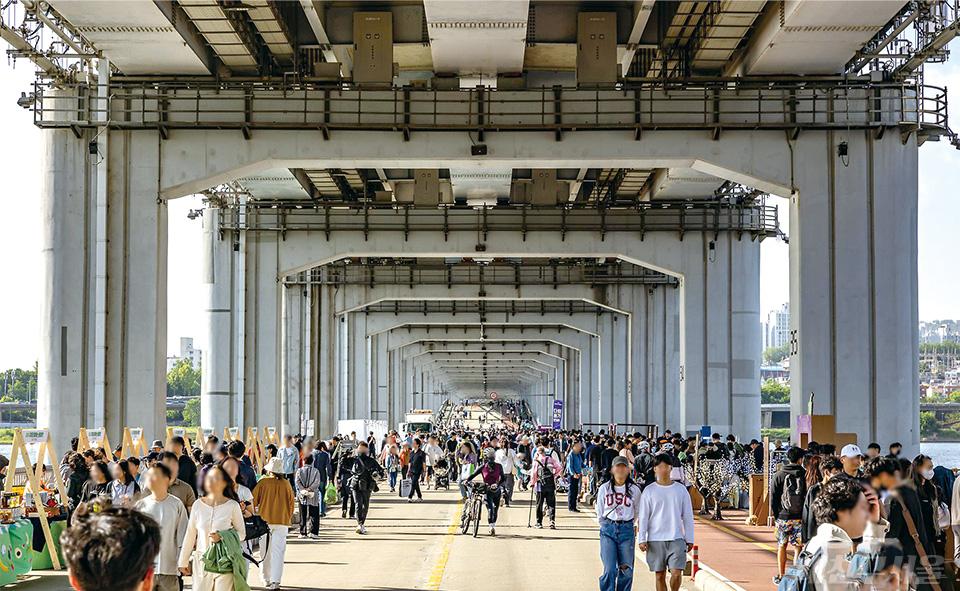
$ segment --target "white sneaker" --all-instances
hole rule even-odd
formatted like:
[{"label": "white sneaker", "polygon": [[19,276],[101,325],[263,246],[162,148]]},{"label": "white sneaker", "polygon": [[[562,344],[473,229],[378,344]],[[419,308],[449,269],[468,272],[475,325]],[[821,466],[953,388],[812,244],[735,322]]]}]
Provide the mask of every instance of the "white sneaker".
[{"label": "white sneaker", "polygon": [[316,540],[320,539],[320,536],[317,534],[310,534],[309,537],[311,539]]},{"label": "white sneaker", "polygon": [[360,528],[360,533],[362,534],[366,534],[367,532],[365,526],[361,525]]},{"label": "white sneaker", "polygon": [[358,525],[355,530],[357,534],[361,534],[365,533],[363,526],[359,525]]}]

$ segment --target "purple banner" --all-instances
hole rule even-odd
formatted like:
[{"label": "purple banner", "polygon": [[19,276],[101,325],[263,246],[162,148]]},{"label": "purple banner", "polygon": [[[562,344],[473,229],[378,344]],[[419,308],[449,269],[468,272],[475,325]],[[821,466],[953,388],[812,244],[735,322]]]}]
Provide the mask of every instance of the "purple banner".
[{"label": "purple banner", "polygon": [[563,400],[557,399],[554,402],[553,407],[552,426],[554,430],[558,430],[562,429],[563,417]]}]

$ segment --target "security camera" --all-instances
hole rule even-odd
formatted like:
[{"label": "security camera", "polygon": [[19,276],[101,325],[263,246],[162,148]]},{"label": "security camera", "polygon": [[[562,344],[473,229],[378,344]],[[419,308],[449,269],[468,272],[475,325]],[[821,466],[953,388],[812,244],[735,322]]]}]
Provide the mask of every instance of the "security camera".
[{"label": "security camera", "polygon": [[21,96],[17,100],[17,105],[25,109],[29,109],[33,106],[36,101],[36,97],[35,93],[31,93],[21,92]]}]

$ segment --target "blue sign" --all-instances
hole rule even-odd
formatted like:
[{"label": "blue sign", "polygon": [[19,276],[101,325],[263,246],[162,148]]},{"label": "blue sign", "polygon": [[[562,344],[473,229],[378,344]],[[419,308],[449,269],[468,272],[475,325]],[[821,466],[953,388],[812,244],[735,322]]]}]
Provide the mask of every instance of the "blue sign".
[{"label": "blue sign", "polygon": [[563,417],[563,400],[558,399],[554,400],[552,422],[552,426],[554,430],[558,430],[562,429]]},{"label": "blue sign", "polygon": [[703,425],[700,429],[700,435],[701,439],[710,439],[712,435],[712,431],[711,426],[707,425]]}]

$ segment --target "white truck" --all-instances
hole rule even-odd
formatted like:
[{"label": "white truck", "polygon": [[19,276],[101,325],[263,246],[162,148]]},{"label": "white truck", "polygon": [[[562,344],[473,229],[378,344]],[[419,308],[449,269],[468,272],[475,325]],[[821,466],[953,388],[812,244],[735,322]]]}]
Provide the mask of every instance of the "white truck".
[{"label": "white truck", "polygon": [[427,433],[431,433],[434,428],[434,415],[432,410],[419,409],[421,410],[413,410],[406,414],[405,421],[400,423],[398,431],[401,435],[408,433],[416,433],[420,432]]},{"label": "white truck", "polygon": [[372,431],[373,432],[378,449],[375,451],[379,452],[379,448],[380,444],[386,436],[389,430],[388,423],[383,420],[361,419],[346,419],[338,421],[337,432],[346,439],[350,439],[351,433],[356,433],[356,437],[358,441],[366,441]]}]

